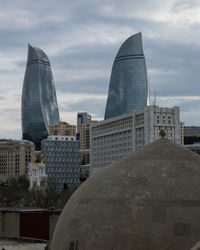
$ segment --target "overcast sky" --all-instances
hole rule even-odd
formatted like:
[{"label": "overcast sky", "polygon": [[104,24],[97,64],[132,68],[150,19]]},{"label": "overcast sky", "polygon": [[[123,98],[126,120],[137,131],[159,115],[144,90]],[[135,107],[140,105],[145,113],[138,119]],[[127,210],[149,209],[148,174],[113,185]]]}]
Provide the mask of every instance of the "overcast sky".
[{"label": "overcast sky", "polygon": [[[77,111],[86,111],[93,115],[93,119],[103,119],[112,65],[116,54],[122,43],[130,36],[138,32],[142,32],[143,40],[143,47],[146,58],[151,97],[153,97],[155,89],[157,94],[156,101],[158,105],[172,107],[179,104],[181,111],[181,119],[187,125],[200,125],[200,0],[168,0],[164,2],[159,0],[108,0],[41,0],[0,0],[0,138],[21,138],[21,97],[23,81],[27,57],[27,43],[40,48],[47,54],[50,60],[56,87],[58,103],[62,120],[75,124]],[[151,105],[154,99],[151,98]]]}]

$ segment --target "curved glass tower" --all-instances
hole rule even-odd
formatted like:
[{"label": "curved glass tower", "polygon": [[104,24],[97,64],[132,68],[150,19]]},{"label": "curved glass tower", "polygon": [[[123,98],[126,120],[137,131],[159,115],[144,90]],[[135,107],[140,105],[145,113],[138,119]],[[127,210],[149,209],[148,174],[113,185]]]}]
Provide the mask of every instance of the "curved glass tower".
[{"label": "curved glass tower", "polygon": [[145,58],[143,53],[142,42],[142,33],[137,33],[129,38],[123,43],[118,52],[114,62],[111,75],[108,95],[105,114],[105,119],[106,119],[130,112],[134,109],[142,109],[149,104],[149,92],[147,76]]},{"label": "curved glass tower", "polygon": [[54,82],[49,60],[46,54],[40,49],[32,46],[28,43],[28,57],[25,74],[23,86],[22,101],[22,113],[22,127],[23,139],[32,140],[35,144],[37,149],[39,149],[41,141],[48,136],[48,125],[53,124],[58,124],[60,119],[59,118],[59,114],[57,102]]}]

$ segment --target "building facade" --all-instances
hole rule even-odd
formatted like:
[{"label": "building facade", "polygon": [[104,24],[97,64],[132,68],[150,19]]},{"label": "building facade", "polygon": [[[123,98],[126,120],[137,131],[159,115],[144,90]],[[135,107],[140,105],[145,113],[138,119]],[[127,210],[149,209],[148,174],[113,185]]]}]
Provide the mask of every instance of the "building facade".
[{"label": "building facade", "polygon": [[196,143],[194,144],[199,143],[200,145],[200,127],[198,126],[184,126],[184,144],[192,144]]},{"label": "building facade", "polygon": [[105,113],[105,119],[107,119],[130,112],[134,109],[142,109],[149,104],[149,90],[147,76],[145,57],[143,51],[142,41],[142,37],[141,33],[137,33],[129,38],[123,43],[118,52],[113,65],[110,81],[107,101]]},{"label": "building facade", "polygon": [[180,142],[183,146],[184,144],[184,122],[180,121]]},{"label": "building facade", "polygon": [[16,177],[20,175],[26,174],[28,170],[28,164],[34,160],[35,156],[35,147],[33,143],[29,141],[23,140],[7,140],[1,139],[0,142],[0,181],[4,181],[10,178]]},{"label": "building facade", "polygon": [[23,138],[34,142],[36,146],[36,149],[40,149],[40,145],[41,141],[48,136],[48,125],[53,124],[58,124],[59,120],[59,114],[53,77],[49,60],[47,56],[40,48],[34,47],[29,44],[28,47],[28,57],[24,79],[22,97],[22,103],[21,107],[22,111],[22,130]]},{"label": "building facade", "polygon": [[124,156],[130,152],[133,152],[142,147],[160,138],[160,129],[164,130],[167,138],[175,142],[180,143],[180,122],[179,107],[170,108],[166,108],[155,106],[148,106],[141,110],[133,110],[132,112],[102,121],[92,125],[91,128],[91,148],[90,159],[91,173],[94,173],[103,167],[109,164],[113,161],[117,160]]},{"label": "building facade", "polygon": [[90,161],[90,124],[84,123],[83,123],[80,128],[80,153],[81,165],[89,165]]},{"label": "building facade", "polygon": [[81,124],[90,124],[91,120],[91,115],[90,115],[86,112],[79,112],[77,115],[77,140],[80,140],[80,136]]},{"label": "building facade", "polygon": [[75,187],[79,185],[80,181],[80,143],[76,139],[76,137],[72,136],[48,136],[48,138],[43,140],[41,146],[41,150],[44,158],[44,162],[46,166],[46,173],[48,176],[48,186],[54,187],[58,190],[62,190],[66,185],[71,188],[71,187]]},{"label": "building facade", "polygon": [[48,126],[49,130],[49,136],[53,135],[68,136],[76,136],[76,125],[70,125],[69,123],[65,122],[59,122],[58,124],[50,125]]}]

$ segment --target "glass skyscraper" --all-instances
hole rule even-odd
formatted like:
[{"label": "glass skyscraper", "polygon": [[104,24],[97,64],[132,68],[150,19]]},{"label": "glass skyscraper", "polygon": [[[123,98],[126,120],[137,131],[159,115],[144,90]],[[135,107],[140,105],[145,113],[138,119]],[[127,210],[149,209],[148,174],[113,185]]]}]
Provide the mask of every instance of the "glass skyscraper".
[{"label": "glass skyscraper", "polygon": [[143,53],[142,40],[142,33],[137,33],[129,38],[123,43],[118,52],[114,62],[111,75],[108,95],[105,114],[105,119],[106,119],[130,112],[134,109],[142,109],[149,104],[149,92],[147,76],[145,58]]},{"label": "glass skyscraper", "polygon": [[32,46],[28,43],[28,57],[25,74],[23,86],[22,101],[22,113],[21,111],[22,119],[22,127],[23,139],[32,140],[35,144],[37,149],[39,149],[41,141],[48,136],[48,125],[53,124],[58,124],[60,119],[59,118],[59,112],[57,103],[55,87],[53,77],[49,60],[46,54],[40,49]]}]

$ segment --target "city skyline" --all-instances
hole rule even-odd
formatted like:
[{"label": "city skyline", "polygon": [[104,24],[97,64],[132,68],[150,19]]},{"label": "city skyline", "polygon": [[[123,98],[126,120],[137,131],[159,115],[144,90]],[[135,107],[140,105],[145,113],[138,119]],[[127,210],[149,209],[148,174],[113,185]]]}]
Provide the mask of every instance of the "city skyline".
[{"label": "city skyline", "polygon": [[118,0],[112,1],[77,1],[73,3],[68,3],[64,1],[43,1],[42,3],[20,0],[14,3],[9,0],[1,3],[0,30],[1,34],[0,49],[0,68],[1,72],[0,79],[0,111],[1,115],[0,122],[0,138],[21,138],[21,92],[26,62],[26,47],[28,42],[42,48],[48,54],[52,67],[57,93],[58,104],[62,120],[75,124],[77,112],[89,112],[95,119],[103,119],[104,115],[112,64],[119,46],[125,39],[138,32],[142,32],[151,96],[150,104],[152,104],[155,88],[157,93],[156,101],[158,105],[171,107],[175,105],[180,105],[181,119],[188,125],[200,125],[198,105],[200,105],[199,87],[200,75],[200,45],[198,44],[200,33],[198,28],[200,24],[199,20],[200,7],[197,1],[181,1],[169,0],[164,6],[159,0],[145,1],[133,1],[128,0],[124,3]]}]

